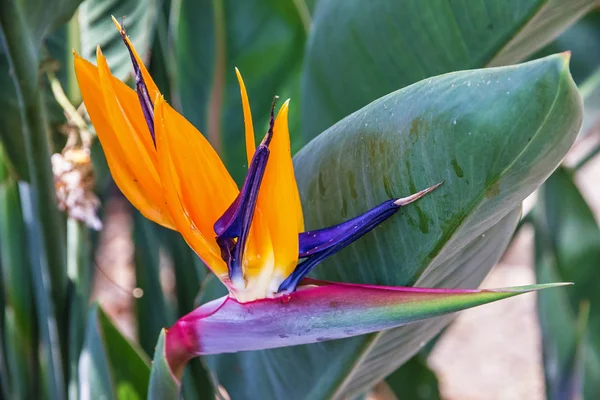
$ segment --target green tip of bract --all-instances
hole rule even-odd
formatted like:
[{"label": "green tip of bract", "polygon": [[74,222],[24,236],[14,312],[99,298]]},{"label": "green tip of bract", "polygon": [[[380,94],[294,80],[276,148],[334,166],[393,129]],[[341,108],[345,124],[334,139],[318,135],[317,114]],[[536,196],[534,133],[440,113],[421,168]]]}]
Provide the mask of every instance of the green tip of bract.
[{"label": "green tip of bract", "polygon": [[538,291],[540,290],[553,288],[566,286],[570,286],[574,284],[573,282],[561,282],[557,283],[551,283],[531,285],[512,287],[508,288],[494,289],[489,289],[486,291],[501,293],[518,293],[516,294]]}]

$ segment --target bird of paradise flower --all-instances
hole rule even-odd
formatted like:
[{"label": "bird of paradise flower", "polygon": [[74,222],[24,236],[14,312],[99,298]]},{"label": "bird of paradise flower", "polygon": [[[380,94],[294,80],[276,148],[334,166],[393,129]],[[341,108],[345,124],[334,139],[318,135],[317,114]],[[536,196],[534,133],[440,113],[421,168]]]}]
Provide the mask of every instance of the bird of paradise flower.
[{"label": "bird of paradise flower", "polygon": [[349,245],[407,206],[439,187],[441,182],[404,198],[388,200],[361,215],[335,226],[305,232],[301,204],[293,169],[288,128],[289,100],[285,101],[275,118],[273,101],[268,131],[257,147],[248,97],[240,72],[236,69],[241,93],[249,171],[240,191],[214,149],[196,128],[166,102],[145,67],[123,28],[113,19],[131,56],[137,90],[132,89],[112,75],[99,46],[97,50],[97,67],[75,54],[75,71],[84,102],[103,148],[114,180],[125,196],[147,218],[167,228],[179,231],[189,245],[228,289],[229,295],[203,305],[177,321],[166,333],[164,349],[168,367],[176,378],[180,378],[185,365],[193,356],[273,348],[349,337],[387,329],[483,304],[534,290],[556,286],[561,284],[532,285],[506,289],[466,290],[382,286],[318,281],[307,277],[310,271],[322,261]]}]

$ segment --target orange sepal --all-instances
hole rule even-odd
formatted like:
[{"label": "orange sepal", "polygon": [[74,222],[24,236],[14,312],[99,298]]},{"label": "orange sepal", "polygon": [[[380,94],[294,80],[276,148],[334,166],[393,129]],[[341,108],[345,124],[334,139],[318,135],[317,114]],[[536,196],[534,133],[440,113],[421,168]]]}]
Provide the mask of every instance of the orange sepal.
[{"label": "orange sepal", "polygon": [[[201,145],[206,139],[199,139],[203,136],[192,127],[186,127],[185,119],[167,104],[160,96],[155,105],[155,131],[157,144],[159,171],[163,183],[162,187],[165,199],[177,229],[182,235],[188,244],[217,276],[227,284],[228,278],[227,266],[220,256],[220,252],[215,240],[215,236],[212,224],[216,219],[201,216],[201,214],[213,211],[206,209],[201,209],[213,196],[235,198],[236,193],[235,184],[231,185],[226,184],[230,177],[220,176],[224,180],[223,191],[216,190],[213,182],[206,182],[216,177],[214,173],[220,167],[209,164],[209,159],[186,174],[181,175],[181,159],[189,161],[190,153],[199,152],[198,157],[206,156],[212,152]],[[206,191],[198,198],[190,197],[196,188],[189,188],[194,181],[201,183],[209,183],[211,187],[205,187]],[[191,150],[184,155],[176,150],[181,145],[180,141],[191,132],[196,138],[189,138],[188,142]],[[184,131],[179,131],[177,127],[183,127]],[[213,176],[206,170],[210,171],[212,166]]]},{"label": "orange sepal", "polygon": [[[213,225],[231,204],[239,193],[237,187],[217,154],[206,139],[196,128],[163,100],[160,103],[162,141],[166,143],[172,163],[173,173],[179,178],[182,204],[190,218],[205,237],[211,238],[216,247],[215,234]],[[159,151],[159,159],[165,153]],[[161,180],[166,179],[161,174]]]},{"label": "orange sepal", "polygon": [[294,269],[298,260],[298,233],[303,230],[302,217],[299,196],[292,163],[288,125],[289,99],[281,107],[275,121],[273,137],[270,146],[270,156],[260,190],[258,202],[258,208],[264,211],[274,251],[275,263],[275,273],[281,278],[287,277]]},{"label": "orange sepal", "polygon": [[[135,92],[110,74],[104,58],[99,51],[99,60],[105,64],[102,85],[99,69],[74,52],[74,62],[76,75],[83,99],[105,153],[111,173],[118,187],[128,199],[143,215],[157,223],[171,229],[174,227],[169,214],[165,207],[156,170],[156,156],[153,149],[148,147],[144,142],[152,141],[140,109],[136,109],[135,105],[139,106]],[[105,92],[109,96],[110,112],[105,101]],[[114,119],[126,122],[119,126],[113,124]],[[146,169],[141,168],[142,164]]]}]

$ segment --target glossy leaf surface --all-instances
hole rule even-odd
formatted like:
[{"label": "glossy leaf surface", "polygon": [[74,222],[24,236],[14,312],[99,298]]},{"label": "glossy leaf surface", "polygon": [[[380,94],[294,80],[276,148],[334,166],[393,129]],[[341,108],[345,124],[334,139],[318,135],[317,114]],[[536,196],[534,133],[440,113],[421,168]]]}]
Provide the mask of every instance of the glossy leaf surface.
[{"label": "glossy leaf surface", "polygon": [[[307,145],[294,159],[307,230],[333,225],[363,212],[388,198],[401,197],[443,180],[444,185],[412,207],[408,207],[357,242],[315,269],[314,276],[333,281],[401,286],[476,287],[499,258],[507,245],[519,217],[521,201],[541,184],[557,166],[573,142],[581,124],[582,104],[568,70],[566,56],[558,55],[513,67],[459,72],[425,80],[384,97],[344,119]],[[367,336],[300,347],[213,357],[212,366],[220,381],[234,398],[245,398],[243,393],[259,393],[264,396],[276,398],[294,393],[297,398],[341,398],[360,393],[389,374],[416,352],[421,342],[429,340],[448,322],[448,318],[439,318]],[[288,374],[283,371],[274,376],[270,371],[287,370],[294,379],[282,379]]]},{"label": "glossy leaf surface", "polygon": [[308,43],[304,67],[302,105],[303,135],[309,140],[347,115],[381,96],[428,77],[454,71],[512,64],[522,61],[550,41],[593,6],[594,0],[507,0],[498,2],[494,0],[436,0],[428,1],[416,0],[398,1],[325,0],[318,2],[313,19],[313,27]]}]

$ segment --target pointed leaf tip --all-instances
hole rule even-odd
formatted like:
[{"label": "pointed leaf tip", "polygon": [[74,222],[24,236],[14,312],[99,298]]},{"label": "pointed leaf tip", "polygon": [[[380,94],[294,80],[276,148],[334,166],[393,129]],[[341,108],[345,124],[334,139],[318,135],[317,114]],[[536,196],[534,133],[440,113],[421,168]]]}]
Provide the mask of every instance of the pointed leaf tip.
[{"label": "pointed leaf tip", "polygon": [[171,369],[165,355],[165,350],[167,333],[167,329],[162,329],[155,349],[150,375],[148,391],[148,400],[159,399],[174,399],[178,398],[180,387],[180,381]]},{"label": "pointed leaf tip", "polygon": [[556,283],[551,283],[531,285],[511,287],[510,288],[488,289],[482,289],[486,291],[498,293],[524,293],[533,292],[546,289],[561,287],[566,286],[570,286],[574,284],[573,282],[560,282]]}]

